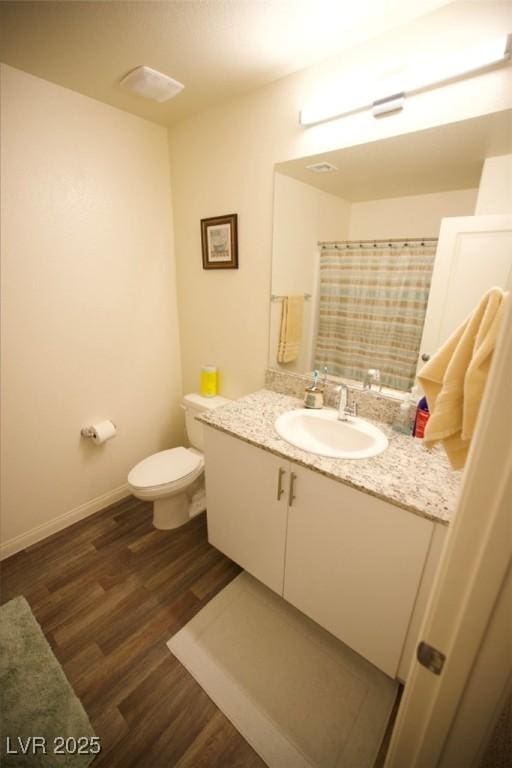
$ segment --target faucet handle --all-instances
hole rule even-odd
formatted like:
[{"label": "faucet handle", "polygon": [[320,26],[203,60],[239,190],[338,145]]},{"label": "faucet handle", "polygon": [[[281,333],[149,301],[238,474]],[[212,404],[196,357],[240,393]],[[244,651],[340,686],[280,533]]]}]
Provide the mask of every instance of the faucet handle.
[{"label": "faucet handle", "polygon": [[363,379],[363,388],[368,388],[370,391],[372,388],[372,384],[376,384],[380,390],[382,389],[380,373],[379,369],[370,368],[366,372]]}]

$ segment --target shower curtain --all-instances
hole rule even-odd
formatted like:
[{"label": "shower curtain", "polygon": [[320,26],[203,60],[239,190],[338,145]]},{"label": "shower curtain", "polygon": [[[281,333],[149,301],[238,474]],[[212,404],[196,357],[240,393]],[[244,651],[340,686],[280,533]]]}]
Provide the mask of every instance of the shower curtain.
[{"label": "shower curtain", "polygon": [[382,386],[407,391],[413,386],[428,298],[437,240],[428,239],[420,241],[366,241],[321,244],[319,320],[314,368],[322,369],[327,365],[328,373],[350,379],[361,380],[369,368],[380,369]]}]

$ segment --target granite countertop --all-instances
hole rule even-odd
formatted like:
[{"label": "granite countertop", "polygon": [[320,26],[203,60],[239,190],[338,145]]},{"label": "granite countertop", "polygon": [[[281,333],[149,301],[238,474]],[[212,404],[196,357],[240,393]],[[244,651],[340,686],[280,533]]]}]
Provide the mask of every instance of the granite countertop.
[{"label": "granite countertop", "polygon": [[403,508],[428,519],[445,524],[449,522],[454,514],[462,473],[451,468],[442,448],[438,446],[428,451],[423,445],[422,441],[393,431],[389,425],[381,422],[374,422],[386,435],[389,441],[388,448],[378,456],[362,460],[328,458],[315,455],[292,446],[279,437],[273,425],[278,415],[288,410],[303,407],[302,401],[290,396],[263,389],[212,411],[203,413],[197,417],[202,422],[279,456],[289,459],[326,476]]}]

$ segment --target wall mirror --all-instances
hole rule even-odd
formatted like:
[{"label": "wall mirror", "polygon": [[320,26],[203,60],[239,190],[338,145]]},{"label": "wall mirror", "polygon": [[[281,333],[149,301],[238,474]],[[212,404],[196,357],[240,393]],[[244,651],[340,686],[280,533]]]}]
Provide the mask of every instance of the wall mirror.
[{"label": "wall mirror", "polygon": [[[488,287],[510,284],[512,267],[512,233],[509,216],[492,216],[482,203],[482,170],[486,159],[509,155],[512,151],[512,111],[504,111],[448,125],[275,165],[272,275],[270,309],[269,368],[305,374],[317,369],[339,379],[368,383],[368,371],[379,371],[382,390],[394,395],[411,390],[420,359],[432,353],[471,310]],[[495,264],[481,258],[484,236],[486,253],[495,253]]]}]

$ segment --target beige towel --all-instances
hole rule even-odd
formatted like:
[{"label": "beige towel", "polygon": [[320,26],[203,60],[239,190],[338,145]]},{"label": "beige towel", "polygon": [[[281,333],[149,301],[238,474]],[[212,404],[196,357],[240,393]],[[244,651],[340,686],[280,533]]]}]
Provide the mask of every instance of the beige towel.
[{"label": "beige towel", "polygon": [[284,297],[282,301],[282,314],[277,359],[281,363],[287,363],[296,360],[299,354],[302,335],[302,329],[304,298],[303,295]]},{"label": "beige towel", "polygon": [[418,381],[425,393],[430,413],[430,417],[425,429],[424,443],[429,446],[441,440],[454,469],[463,468],[476,421],[492,358],[501,319],[504,294],[500,288],[492,288],[484,296],[473,312],[426,364],[418,376]]}]

